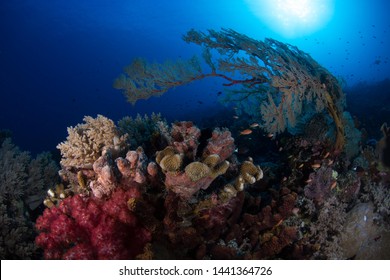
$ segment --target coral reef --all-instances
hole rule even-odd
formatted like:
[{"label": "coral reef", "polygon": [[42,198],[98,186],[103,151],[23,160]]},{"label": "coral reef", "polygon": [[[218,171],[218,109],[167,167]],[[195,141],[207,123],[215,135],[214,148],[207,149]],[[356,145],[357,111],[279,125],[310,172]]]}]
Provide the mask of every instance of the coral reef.
[{"label": "coral reef", "polygon": [[[64,166],[60,172],[62,182],[50,189],[45,203],[48,208],[36,222],[39,233],[35,243],[44,250],[44,257],[51,259],[330,259],[357,258],[386,258],[389,241],[388,192],[389,176],[378,164],[379,158],[372,149],[365,149],[352,158],[345,153],[332,148],[332,136],[328,135],[329,129],[309,121],[312,130],[296,136],[287,135],[276,139],[267,139],[276,146],[277,152],[270,152],[273,162],[267,162],[264,156],[240,157],[236,155],[235,142],[228,128],[200,129],[191,122],[175,122],[169,126],[159,120],[155,127],[159,140],[159,149],[147,156],[142,146],[132,150],[122,149],[120,153],[111,147],[101,149],[100,155],[87,165]],[[356,210],[362,207],[358,205],[371,205],[368,213]],[[321,119],[328,125],[323,115],[319,114],[314,119]],[[370,229],[361,221],[369,218]],[[349,237],[353,231],[359,232],[353,238]],[[255,132],[252,137],[267,138],[259,135]]]},{"label": "coral reef", "polygon": [[[180,245],[182,254],[194,254],[201,258],[202,243],[216,241],[228,232],[230,226],[235,228],[245,201],[244,187],[255,184],[264,176],[262,170],[250,159],[240,164],[235,160],[232,169],[228,160],[234,153],[234,140],[227,129],[214,129],[209,139],[202,139],[200,130],[190,122],[179,122],[172,125],[165,137],[170,144],[156,154],[156,163],[148,160],[141,147],[134,151],[130,149],[123,158],[107,149],[92,163],[92,169],[66,165],[60,173],[65,185],[57,185],[54,190],[50,190],[48,200],[52,203],[46,203],[49,208],[38,218],[36,226],[40,233],[36,240],[37,245],[44,249],[45,258],[54,259],[96,259],[101,259],[158,257],[153,248],[167,242],[176,247]],[[204,258],[216,250],[212,245],[202,252]],[[134,239],[123,239],[130,234],[134,234]],[[291,210],[279,210],[285,213]],[[153,237],[156,242],[150,243]],[[180,254],[174,249],[175,254]]]}]

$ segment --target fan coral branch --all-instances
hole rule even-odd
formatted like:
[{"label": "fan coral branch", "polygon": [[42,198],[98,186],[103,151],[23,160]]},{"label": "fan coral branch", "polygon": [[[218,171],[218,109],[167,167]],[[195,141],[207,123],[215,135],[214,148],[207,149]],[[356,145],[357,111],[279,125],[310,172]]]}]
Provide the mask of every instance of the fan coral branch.
[{"label": "fan coral branch", "polygon": [[[258,117],[260,108],[264,128],[271,133],[279,133],[295,127],[298,118],[327,110],[334,121],[336,126],[336,138],[335,149],[342,150],[344,143],[344,129],[341,115],[344,102],[344,95],[338,82],[334,76],[305,53],[293,46],[271,39],[260,41],[251,38],[230,29],[224,29],[220,31],[208,30],[208,34],[191,29],[182,37],[184,41],[194,43],[204,47],[203,58],[212,71],[206,74],[201,68],[199,61],[195,58],[185,61],[167,62],[163,64],[149,64],[138,58],[124,70],[127,76],[123,75],[116,80],[114,87],[122,90],[131,103],[157,95],[161,95],[171,88],[209,77],[220,77],[228,81],[222,85],[229,87],[240,85],[242,89],[234,89],[234,100],[241,100],[240,105],[245,107],[250,95],[258,95],[262,98],[253,99],[256,101],[246,113]],[[215,50],[219,55],[218,60],[213,60],[210,49]]]}]

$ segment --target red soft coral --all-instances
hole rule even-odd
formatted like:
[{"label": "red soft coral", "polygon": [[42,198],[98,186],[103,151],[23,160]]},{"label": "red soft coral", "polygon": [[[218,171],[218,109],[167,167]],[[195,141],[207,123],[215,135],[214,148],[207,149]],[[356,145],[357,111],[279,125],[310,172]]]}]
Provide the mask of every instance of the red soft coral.
[{"label": "red soft coral", "polygon": [[45,258],[50,259],[126,259],[133,258],[142,252],[145,244],[150,241],[151,236],[150,232],[143,228],[138,221],[136,216],[128,209],[127,201],[132,198],[139,198],[139,191],[132,189],[126,191],[122,189],[117,189],[108,200],[102,201],[95,198],[78,195],[64,199],[59,206],[44,210],[43,215],[38,218],[36,224],[37,229],[41,232],[36,239],[36,244],[40,247],[44,249]]}]

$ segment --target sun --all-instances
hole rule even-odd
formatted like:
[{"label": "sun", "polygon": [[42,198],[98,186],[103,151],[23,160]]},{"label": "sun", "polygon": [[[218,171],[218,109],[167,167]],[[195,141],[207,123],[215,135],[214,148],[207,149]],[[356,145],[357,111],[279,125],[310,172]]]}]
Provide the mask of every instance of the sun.
[{"label": "sun", "polygon": [[269,28],[283,36],[288,38],[304,36],[314,32],[324,27],[331,18],[333,14],[333,0],[246,0],[254,14],[260,18]]}]

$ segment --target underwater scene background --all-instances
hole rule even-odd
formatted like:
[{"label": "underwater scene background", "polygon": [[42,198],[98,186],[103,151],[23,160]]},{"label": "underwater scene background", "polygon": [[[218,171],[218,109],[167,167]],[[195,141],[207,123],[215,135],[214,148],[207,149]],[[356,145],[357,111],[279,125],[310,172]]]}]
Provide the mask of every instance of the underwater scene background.
[{"label": "underwater scene background", "polygon": [[319,0],[145,1],[119,0],[73,1],[16,0],[0,2],[0,255],[1,259],[390,259],[390,128],[390,37],[389,2],[382,0]]}]

